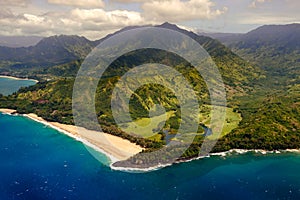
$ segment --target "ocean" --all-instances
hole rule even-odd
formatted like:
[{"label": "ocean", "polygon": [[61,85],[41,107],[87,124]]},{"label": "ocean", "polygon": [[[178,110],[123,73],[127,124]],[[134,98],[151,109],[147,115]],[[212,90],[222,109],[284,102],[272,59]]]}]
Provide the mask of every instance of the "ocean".
[{"label": "ocean", "polygon": [[0,115],[0,200],[21,199],[144,199],[300,199],[300,175],[299,171],[300,161],[300,155],[295,153],[270,154],[264,155],[260,154],[248,153],[241,155],[233,155],[225,157],[214,156],[186,163],[177,164],[159,170],[146,173],[130,173],[111,170],[108,165],[109,161],[105,156],[99,153],[101,163],[92,156],[82,143],[74,140],[63,134],[44,125],[21,116]]},{"label": "ocean", "polygon": [[36,81],[32,80],[19,79],[15,79],[7,77],[0,77],[0,94],[7,95],[9,95],[16,91],[22,87],[25,87],[30,86],[36,84]]}]

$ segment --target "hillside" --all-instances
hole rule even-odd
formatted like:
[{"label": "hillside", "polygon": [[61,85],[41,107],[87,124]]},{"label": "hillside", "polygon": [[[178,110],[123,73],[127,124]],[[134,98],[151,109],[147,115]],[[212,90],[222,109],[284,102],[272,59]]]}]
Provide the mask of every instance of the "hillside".
[{"label": "hillside", "polygon": [[300,77],[300,24],[291,24],[287,25],[268,25],[260,27],[246,34],[236,36],[232,36],[224,38],[217,38],[233,50],[237,54],[254,64],[258,65],[261,69],[265,70],[269,76],[269,87],[273,84],[280,86],[290,84],[299,83]]},{"label": "hillside", "polygon": [[206,32],[201,31],[196,33],[201,36],[203,36],[210,37],[214,39],[216,39],[220,41],[225,44],[227,40],[231,40],[233,38],[237,38],[243,35],[242,33],[223,33]]},{"label": "hillside", "polygon": [[30,71],[31,68],[43,68],[59,64],[63,64],[79,59],[83,59],[91,51],[94,46],[92,42],[83,37],[75,36],[69,36],[61,35],[59,36],[54,36],[42,39],[41,41],[34,46],[28,47],[14,48],[4,47],[0,47],[0,66],[2,71],[11,69],[18,70],[25,68]]}]

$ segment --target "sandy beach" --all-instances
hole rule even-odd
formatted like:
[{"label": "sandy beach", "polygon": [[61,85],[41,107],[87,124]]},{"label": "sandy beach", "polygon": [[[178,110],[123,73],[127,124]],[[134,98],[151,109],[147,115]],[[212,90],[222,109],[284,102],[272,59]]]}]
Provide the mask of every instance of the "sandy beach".
[{"label": "sandy beach", "polygon": [[[35,114],[27,114],[23,115],[31,119],[44,124],[61,132],[77,140],[94,149],[107,155],[110,159],[113,162],[125,160],[138,153],[144,149],[139,146],[126,140],[116,136],[111,135],[106,133],[88,130],[84,128],[71,125],[67,125],[55,122],[49,122],[40,117]],[[0,109],[0,112],[8,114],[12,114],[16,112],[15,110],[7,109]]]},{"label": "sandy beach", "polygon": [[0,112],[3,113],[8,114],[12,114],[16,112],[16,110],[10,109],[0,109]]},{"label": "sandy beach", "polygon": [[7,78],[17,80],[26,80],[35,81],[37,84],[39,81],[32,79],[25,78],[21,78],[10,76],[8,76],[0,75],[0,78]]}]

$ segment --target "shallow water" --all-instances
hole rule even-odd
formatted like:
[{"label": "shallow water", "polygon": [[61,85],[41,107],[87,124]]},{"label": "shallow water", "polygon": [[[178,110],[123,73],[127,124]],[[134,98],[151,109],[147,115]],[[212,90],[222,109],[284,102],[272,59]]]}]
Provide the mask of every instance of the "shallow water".
[{"label": "shallow water", "polygon": [[17,91],[22,87],[27,87],[36,84],[36,81],[32,80],[23,80],[8,78],[4,77],[0,77],[0,94],[7,95],[12,94],[12,93]]}]

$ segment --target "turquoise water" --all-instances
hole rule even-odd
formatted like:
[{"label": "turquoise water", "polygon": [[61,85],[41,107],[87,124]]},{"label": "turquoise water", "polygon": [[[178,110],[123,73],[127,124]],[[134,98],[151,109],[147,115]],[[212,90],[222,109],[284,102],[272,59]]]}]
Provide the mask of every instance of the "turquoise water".
[{"label": "turquoise water", "polygon": [[0,94],[7,95],[12,94],[12,93],[17,91],[18,90],[22,87],[25,87],[30,86],[35,84],[37,83],[33,80],[18,80],[10,78],[2,77],[0,77]]},{"label": "turquoise water", "polygon": [[187,163],[179,164],[156,171],[142,174],[135,174],[111,170],[107,165],[108,161],[104,155],[99,154],[103,163],[96,160],[82,144],[52,129],[24,117],[4,115],[0,114],[0,200],[23,199],[151,199],[283,199],[300,199],[300,155],[289,153],[284,154],[256,155],[252,153],[225,157],[213,157]]}]

